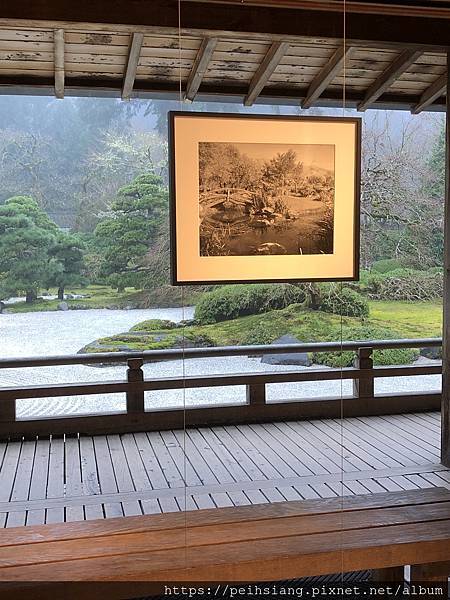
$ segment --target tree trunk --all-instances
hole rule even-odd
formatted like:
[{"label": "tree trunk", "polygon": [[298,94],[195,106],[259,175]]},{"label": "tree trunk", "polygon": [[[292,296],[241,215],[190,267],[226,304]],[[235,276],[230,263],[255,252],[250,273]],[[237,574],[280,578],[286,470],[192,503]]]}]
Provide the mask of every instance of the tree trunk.
[{"label": "tree trunk", "polygon": [[64,286],[59,286],[58,289],[58,300],[64,300]]},{"label": "tree trunk", "polygon": [[36,290],[27,290],[26,293],[26,303],[29,304],[33,303],[36,299],[37,298],[37,294]]},{"label": "tree trunk", "polygon": [[308,283],[305,287],[305,291],[307,295],[307,306],[313,310],[318,310],[320,306],[322,297],[321,291],[318,285],[314,283]]},{"label": "tree trunk", "polygon": [[123,293],[125,289],[124,286],[121,285],[117,287],[117,292],[119,293]]}]

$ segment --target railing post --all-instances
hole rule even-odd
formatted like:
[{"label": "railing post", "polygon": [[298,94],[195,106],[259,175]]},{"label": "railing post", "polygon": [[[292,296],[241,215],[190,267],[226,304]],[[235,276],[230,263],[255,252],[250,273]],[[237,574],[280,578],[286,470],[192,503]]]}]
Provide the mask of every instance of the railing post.
[{"label": "railing post", "polygon": [[247,404],[252,405],[262,405],[266,404],[266,387],[264,383],[260,384],[252,384],[246,386],[246,394]]},{"label": "railing post", "polygon": [[8,399],[10,398],[4,400],[0,400],[0,423],[14,422],[16,419],[16,398]]},{"label": "railing post", "polygon": [[142,368],[144,359],[138,358],[127,359],[128,370],[127,371],[127,380],[130,385],[130,389],[128,389],[126,393],[127,413],[143,413],[145,409],[144,406],[144,389],[137,389],[131,384],[142,382],[144,381],[144,374]]},{"label": "railing post", "polygon": [[363,348],[358,348],[356,356],[353,363],[355,368],[356,368],[366,371],[368,376],[357,378],[353,380],[353,393],[354,397],[364,398],[373,397],[374,395],[373,361],[372,355],[373,351],[373,347],[361,347]]}]

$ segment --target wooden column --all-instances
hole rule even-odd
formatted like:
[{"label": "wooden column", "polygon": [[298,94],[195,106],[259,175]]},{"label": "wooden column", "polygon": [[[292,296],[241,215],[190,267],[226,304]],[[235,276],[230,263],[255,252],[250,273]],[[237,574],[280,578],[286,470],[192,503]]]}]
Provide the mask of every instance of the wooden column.
[{"label": "wooden column", "polygon": [[358,369],[362,369],[367,370],[369,377],[360,378],[353,380],[353,393],[354,397],[363,398],[374,398],[373,358],[372,357],[373,352],[373,348],[369,347],[358,348],[357,355],[353,362],[353,366]]},{"label": "wooden column", "polygon": [[442,414],[441,437],[441,462],[446,466],[450,467],[450,71],[449,67],[450,63],[450,51],[447,55],[447,63],[446,134],[445,171],[446,175],[445,188],[444,245],[444,289],[443,312],[443,340],[442,363],[443,374],[442,375],[442,405],[441,410]]},{"label": "wooden column", "polygon": [[[131,414],[143,413],[145,412],[144,399],[144,392],[140,386],[137,390],[134,385],[126,394],[127,413]],[[144,381],[144,374],[142,369],[143,361],[140,357],[133,359],[128,359],[127,380],[130,384],[134,383],[138,384]]]},{"label": "wooden column", "polygon": [[253,405],[262,405],[266,404],[266,387],[264,383],[260,384],[252,384],[246,386],[246,398],[247,404]]}]

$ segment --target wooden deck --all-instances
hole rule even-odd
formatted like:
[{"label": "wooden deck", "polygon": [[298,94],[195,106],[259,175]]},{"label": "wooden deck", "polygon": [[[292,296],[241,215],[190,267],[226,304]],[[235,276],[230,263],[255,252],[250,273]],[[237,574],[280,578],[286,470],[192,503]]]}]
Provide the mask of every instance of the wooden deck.
[{"label": "wooden deck", "polygon": [[342,425],[339,420],[320,420],[191,429],[186,431],[169,431],[103,436],[58,438],[0,444],[0,526],[5,527],[207,508],[369,493],[441,486],[450,488],[450,470],[439,464],[440,418],[438,412],[403,415],[345,419]]}]

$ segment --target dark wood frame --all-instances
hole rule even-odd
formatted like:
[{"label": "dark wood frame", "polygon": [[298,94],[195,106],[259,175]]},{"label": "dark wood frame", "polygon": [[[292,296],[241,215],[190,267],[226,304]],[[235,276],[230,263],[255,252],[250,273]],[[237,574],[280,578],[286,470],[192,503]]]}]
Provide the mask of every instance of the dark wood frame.
[{"label": "dark wood frame", "polygon": [[[0,359],[0,369],[39,367],[54,367],[61,365],[127,364],[126,378],[114,381],[78,382],[0,388],[0,441],[51,435],[102,434],[175,429],[216,425],[256,423],[317,418],[338,418],[437,410],[444,395],[439,391],[395,393],[380,395],[375,393],[376,378],[442,374],[441,364],[374,367],[372,358],[373,350],[400,348],[439,348],[443,342],[440,338],[420,339],[348,341],[301,344],[285,344],[277,346],[277,353],[322,352],[355,351],[354,366],[341,369],[259,372],[166,377],[154,379],[144,379],[143,364],[154,361],[237,356],[263,356],[274,352],[272,345],[156,350],[149,351],[66,355],[49,357]],[[111,413],[82,414],[48,417],[18,418],[16,408],[17,400],[80,395],[94,395],[99,393],[124,393],[126,401],[125,410]],[[246,386],[245,402],[214,406],[198,405],[164,409],[145,409],[145,391],[214,387],[226,387],[235,385]],[[267,384],[279,383],[323,381],[353,380],[353,392],[351,396],[318,398],[288,398],[270,402],[267,397]]]},{"label": "dark wood frame", "polygon": [[[171,285],[177,286],[190,285],[208,285],[254,283],[281,283],[339,281],[359,281],[360,241],[360,194],[361,172],[361,141],[362,119],[358,117],[336,117],[300,116],[292,115],[280,116],[276,115],[208,112],[168,111],[168,131],[169,165],[170,229],[171,277]],[[354,220],[353,227],[354,237],[353,260],[353,273],[352,277],[330,278],[319,278],[309,279],[305,278],[247,279],[192,281],[179,280],[177,268],[177,244],[176,225],[177,221],[176,200],[176,190],[175,121],[178,116],[206,119],[211,118],[228,118],[248,120],[294,121],[339,122],[347,122],[355,124],[355,148],[356,152],[355,161],[354,187],[355,191],[354,202]]]}]

